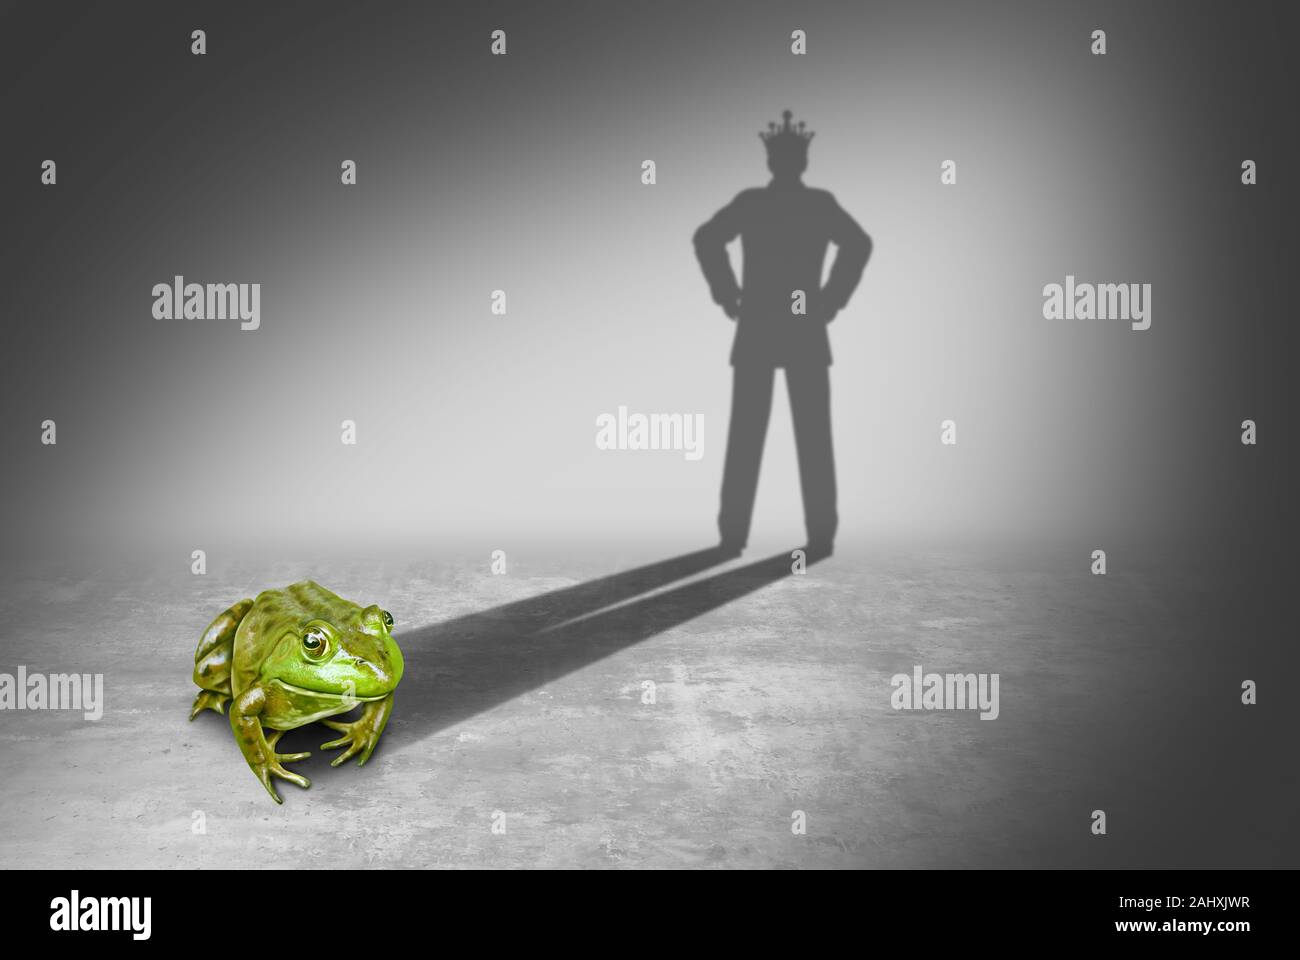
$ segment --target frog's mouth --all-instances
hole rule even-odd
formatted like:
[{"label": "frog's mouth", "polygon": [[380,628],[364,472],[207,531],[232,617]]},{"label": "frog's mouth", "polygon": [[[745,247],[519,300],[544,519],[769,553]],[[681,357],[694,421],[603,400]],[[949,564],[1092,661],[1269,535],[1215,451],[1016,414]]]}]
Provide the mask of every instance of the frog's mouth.
[{"label": "frog's mouth", "polygon": [[379,701],[385,699],[391,692],[373,696],[362,696],[315,689],[297,686],[278,679],[274,681],[286,690],[291,692],[329,700],[345,701],[354,703]]}]

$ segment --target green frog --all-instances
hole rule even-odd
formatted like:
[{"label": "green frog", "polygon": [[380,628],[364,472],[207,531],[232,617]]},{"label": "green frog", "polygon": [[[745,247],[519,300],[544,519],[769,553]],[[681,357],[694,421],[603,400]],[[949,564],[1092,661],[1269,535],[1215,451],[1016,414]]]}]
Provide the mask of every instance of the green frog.
[{"label": "green frog", "polygon": [[[196,649],[193,681],[200,689],[190,715],[191,721],[206,708],[223,715],[229,702],[229,721],[245,760],[274,800],[283,803],[272,781],[273,775],[308,789],[310,781],[282,765],[310,757],[310,752],[279,754],[274,749],[284,732],[319,720],[343,736],[322,744],[321,749],[346,748],[331,763],[335,767],[356,755],[361,765],[370,757],[392,712],[394,691],[405,669],[402,654],[392,636],[393,616],[375,605],[362,608],[309,580],[278,590],[265,590],[254,600],[242,599],[217,616],[205,631]],[[324,719],[353,710],[363,704],[359,718],[349,724]]]}]

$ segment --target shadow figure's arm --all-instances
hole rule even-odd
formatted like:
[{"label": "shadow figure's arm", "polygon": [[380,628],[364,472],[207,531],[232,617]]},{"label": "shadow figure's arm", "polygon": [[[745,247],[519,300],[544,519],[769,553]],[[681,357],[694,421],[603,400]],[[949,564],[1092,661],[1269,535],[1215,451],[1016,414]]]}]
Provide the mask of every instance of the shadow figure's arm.
[{"label": "shadow figure's arm", "polygon": [[694,248],[714,301],[734,316],[733,310],[741,292],[725,246],[741,233],[741,196],[737,196],[733,201],[719,211],[696,231],[693,238]]},{"label": "shadow figure's arm", "polygon": [[827,220],[830,239],[837,247],[836,257],[826,284],[822,291],[822,301],[826,308],[829,316],[833,316],[846,305],[857,286],[871,254],[873,245],[870,238],[850,215],[839,206],[833,198],[828,198],[831,208]]}]

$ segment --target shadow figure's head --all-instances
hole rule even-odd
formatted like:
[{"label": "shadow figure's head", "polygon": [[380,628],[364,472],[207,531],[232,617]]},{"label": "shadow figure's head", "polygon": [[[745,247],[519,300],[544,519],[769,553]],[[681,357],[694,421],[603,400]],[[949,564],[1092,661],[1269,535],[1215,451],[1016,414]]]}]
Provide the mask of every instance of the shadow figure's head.
[{"label": "shadow figure's head", "polygon": [[767,165],[774,177],[781,180],[796,180],[806,171],[808,146],[814,134],[810,131],[805,131],[805,124],[801,121],[796,125],[792,123],[792,112],[787,110],[783,112],[783,123],[779,126],[774,122],[770,123],[768,131],[759,134],[767,150]]}]

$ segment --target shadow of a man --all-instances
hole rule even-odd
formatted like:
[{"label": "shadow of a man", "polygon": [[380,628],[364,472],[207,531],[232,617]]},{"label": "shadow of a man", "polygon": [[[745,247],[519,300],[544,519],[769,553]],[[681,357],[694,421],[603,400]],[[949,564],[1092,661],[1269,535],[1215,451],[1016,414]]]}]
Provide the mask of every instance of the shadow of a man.
[{"label": "shadow of a man", "polygon": [[[723,550],[738,554],[746,545],[770,412],[776,368],[783,366],[791,405],[810,554],[829,555],[838,523],[830,415],[829,366],[832,362],[826,328],[856,289],[872,249],[871,239],[826,190],[807,187],[802,180],[812,133],[792,124],[788,109],[780,126],[772,122],[762,137],[772,178],[767,187],[745,189],[696,231],[693,244],[714,300],[738,324],[732,351],[733,397],[718,521]],[[725,246],[738,236],[742,239],[743,285],[738,284]],[[837,246],[837,255],[824,288],[820,283],[828,244]]]}]

